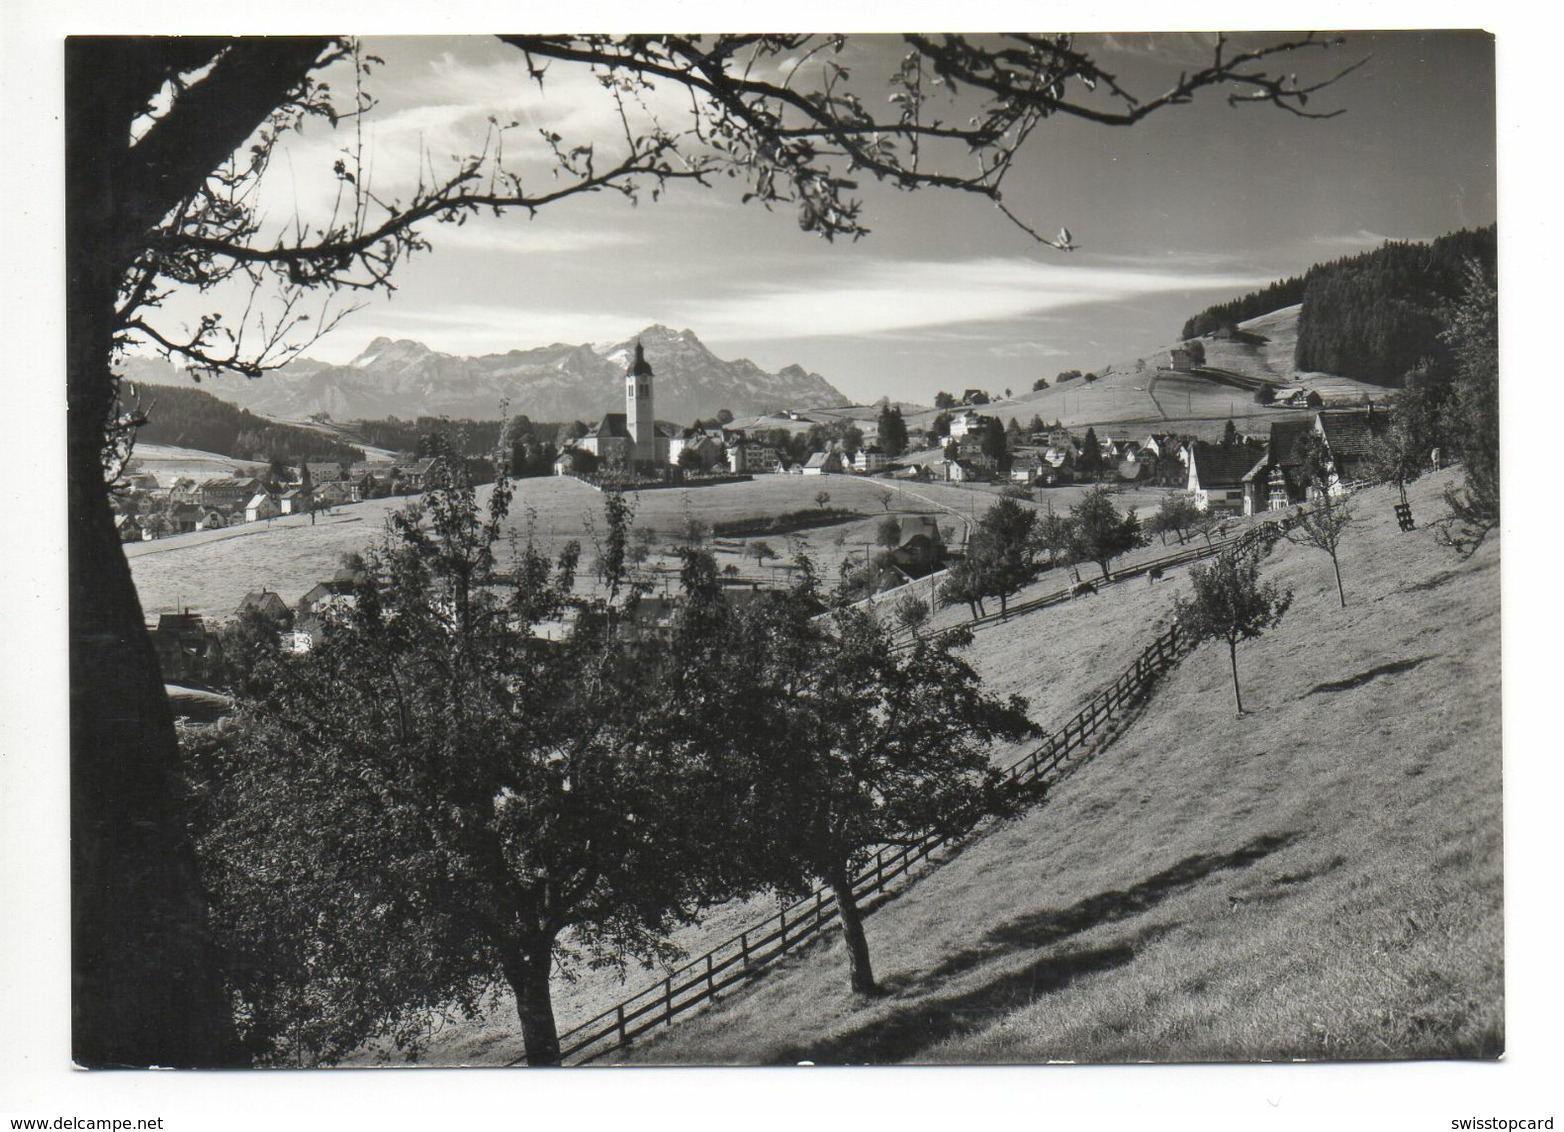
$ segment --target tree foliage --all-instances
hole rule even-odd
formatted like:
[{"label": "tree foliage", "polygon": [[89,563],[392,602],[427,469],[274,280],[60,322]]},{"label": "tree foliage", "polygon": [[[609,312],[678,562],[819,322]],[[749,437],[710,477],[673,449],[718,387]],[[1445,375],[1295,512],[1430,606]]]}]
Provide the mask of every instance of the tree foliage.
[{"label": "tree foliage", "polygon": [[906,451],[908,442],[907,428],[899,406],[886,405],[881,410],[878,421],[878,443],[887,458],[892,459],[900,456]]},{"label": "tree foliage", "polygon": [[1254,639],[1279,624],[1292,601],[1292,590],[1259,580],[1259,556],[1254,553],[1229,552],[1219,555],[1209,565],[1197,565],[1191,569],[1192,594],[1176,602],[1175,613],[1178,626],[1195,644],[1207,640],[1220,640],[1228,643],[1236,706],[1240,714],[1244,713],[1236,661],[1236,648],[1239,641]]},{"label": "tree foliage", "polygon": [[1496,281],[1491,270],[1474,259],[1466,264],[1462,297],[1447,308],[1447,324],[1440,338],[1452,352],[1457,376],[1450,408],[1451,427],[1457,436],[1464,466],[1463,488],[1447,490],[1445,497],[1451,515],[1440,527],[1441,538],[1463,554],[1471,555],[1500,521],[1500,488],[1498,318]]},{"label": "tree foliage", "polygon": [[1122,514],[1114,507],[1111,493],[1102,488],[1093,488],[1070,511],[1071,529],[1070,554],[1075,561],[1094,561],[1100,566],[1105,580],[1109,579],[1111,560],[1145,544],[1145,539],[1134,511],[1128,509]]}]

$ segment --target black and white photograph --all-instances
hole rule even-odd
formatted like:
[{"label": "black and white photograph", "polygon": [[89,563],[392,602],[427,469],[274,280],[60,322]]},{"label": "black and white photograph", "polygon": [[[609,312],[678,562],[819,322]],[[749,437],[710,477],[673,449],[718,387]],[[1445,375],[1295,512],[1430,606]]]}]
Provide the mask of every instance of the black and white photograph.
[{"label": "black and white photograph", "polygon": [[54,713],[46,783],[50,877],[7,855],[7,884],[49,884],[55,1043],[14,1041],[37,1071],[72,1077],[49,1116],[132,1116],[133,1081],[244,1098],[245,1113],[138,1127],[264,1127],[270,1087],[375,1090],[530,1089],[540,1067],[552,1091],[756,1079],[793,1097],[812,1067],[853,1067],[833,1090],[982,1088],[979,1066],[1034,1097],[1094,1070],[1112,1093],[1223,1070],[1254,1086],[1248,1128],[1308,1081],[1399,1086],[1424,1127],[1552,1127],[1553,1108],[1497,1079],[1556,1051],[1516,1040],[1516,873],[1512,760],[1548,758],[1533,726],[1504,712],[1501,614],[1517,597],[1500,530],[1552,521],[1546,499],[1512,494],[1549,461],[1545,429],[1518,470],[1509,429],[1523,391],[1506,345],[1504,484],[1501,492],[1500,284],[1531,235],[1500,226],[1501,61],[1516,24],[1279,31],[1162,30],[1149,12],[1121,30],[1004,32],[951,8],[853,31],[737,32],[750,16],[658,12],[553,31],[570,13],[485,12],[494,27],[309,35],[319,17],[280,29],[78,20],[50,40],[58,111],[29,136],[57,148],[55,289],[25,378],[49,423],[14,474],[44,476],[58,618],[46,622],[59,693],[27,700],[23,649],[8,657],[8,715]]}]

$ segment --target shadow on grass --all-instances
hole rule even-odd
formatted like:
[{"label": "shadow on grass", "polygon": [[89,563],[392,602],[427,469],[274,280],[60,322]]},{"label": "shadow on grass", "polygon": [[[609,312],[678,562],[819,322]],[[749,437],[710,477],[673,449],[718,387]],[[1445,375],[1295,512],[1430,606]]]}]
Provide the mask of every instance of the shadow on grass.
[{"label": "shadow on grass", "polygon": [[[819,1064],[865,1064],[901,1062],[942,1041],[979,1028],[1043,995],[1055,992],[1081,977],[1128,964],[1140,948],[1170,933],[1176,925],[1166,924],[1147,927],[1128,940],[1101,947],[1043,956],[1020,969],[1002,974],[963,994],[894,1006],[846,1033],[810,1045],[785,1048],[770,1060],[778,1064],[792,1064],[807,1059]],[[887,990],[897,995],[915,994],[988,961],[1019,950],[1047,948],[1074,935],[1144,913],[1171,896],[1220,871],[1247,867],[1295,840],[1297,833],[1264,835],[1229,853],[1194,855],[1126,890],[1098,894],[1063,910],[1045,910],[1001,924],[979,940],[914,981],[902,984],[887,980]]]},{"label": "shadow on grass", "polygon": [[1322,683],[1314,686],[1306,695],[1327,692],[1337,692],[1355,689],[1381,676],[1396,674],[1414,669],[1424,663],[1435,658],[1430,655],[1418,658],[1396,661],[1380,665],[1340,681]]}]

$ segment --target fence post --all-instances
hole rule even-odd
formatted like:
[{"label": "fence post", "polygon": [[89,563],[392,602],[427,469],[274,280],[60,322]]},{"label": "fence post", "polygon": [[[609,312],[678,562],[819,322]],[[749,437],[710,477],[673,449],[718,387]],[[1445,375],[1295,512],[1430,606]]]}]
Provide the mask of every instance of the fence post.
[{"label": "fence post", "polygon": [[625,1013],[622,1001],[617,1007],[617,1027],[620,1043],[623,1044],[627,1041],[625,1029]]},{"label": "fence post", "polygon": [[742,961],[744,970],[747,971],[750,965],[750,953],[747,935],[747,931],[741,933],[741,941]]},{"label": "fence post", "polygon": [[708,993],[714,993],[713,958],[712,952],[708,951],[706,955],[706,973],[708,985]]},{"label": "fence post", "polygon": [[666,1024],[671,1027],[673,1018],[671,981],[671,975],[665,978],[665,983],[663,1000]]},{"label": "fence post", "polygon": [[779,911],[779,952],[785,951],[787,942],[786,937],[785,907]]}]

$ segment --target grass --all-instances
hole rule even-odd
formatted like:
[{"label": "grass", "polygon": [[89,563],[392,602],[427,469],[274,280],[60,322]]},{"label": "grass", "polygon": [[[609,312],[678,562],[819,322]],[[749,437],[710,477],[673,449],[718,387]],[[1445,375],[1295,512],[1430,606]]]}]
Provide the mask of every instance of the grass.
[{"label": "grass", "polygon": [[[1401,535],[1391,514],[1391,490],[1365,492],[1342,556],[1349,608],[1338,609],[1327,558],[1303,547],[1282,544],[1264,572],[1296,588],[1297,600],[1280,629],[1239,651],[1249,715],[1234,715],[1225,649],[1206,645],[1171,674],[1138,720],[1063,783],[1046,806],[974,840],[866,921],[885,996],[861,1001],[847,993],[844,953],[835,934],[726,1000],[618,1057],[642,1063],[1174,1061],[1496,1056],[1503,1049],[1498,544],[1487,545],[1468,563],[1456,563],[1426,529]],[[1050,713],[1082,680],[1060,675],[1060,655],[1092,668],[1107,658],[1081,657],[1067,618],[1086,617],[1087,601],[1013,621],[1011,631],[1028,638]],[[1095,599],[1101,646],[1127,631],[1132,608]],[[1017,662],[1019,647],[982,648],[982,663],[997,686]],[[1426,523],[1447,474],[1413,486],[1413,509]],[[1183,583],[1121,593],[1147,616]]]}]

